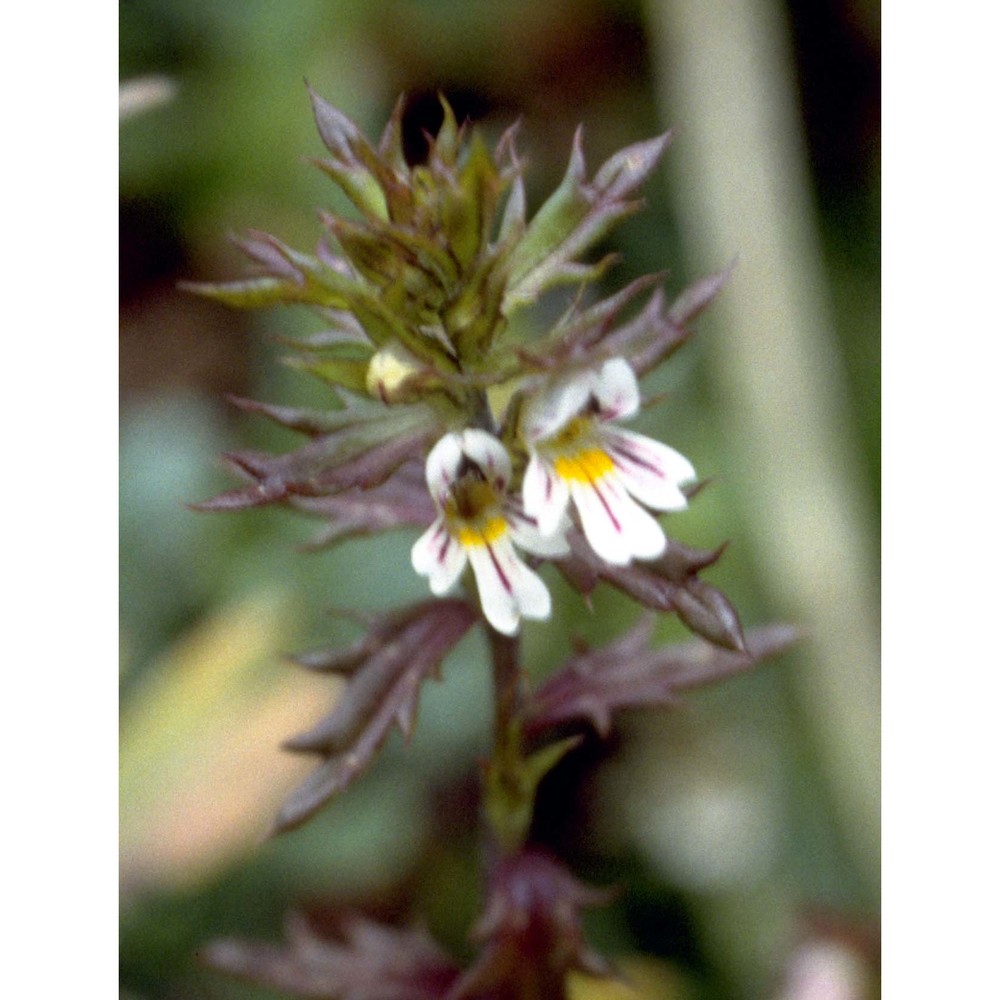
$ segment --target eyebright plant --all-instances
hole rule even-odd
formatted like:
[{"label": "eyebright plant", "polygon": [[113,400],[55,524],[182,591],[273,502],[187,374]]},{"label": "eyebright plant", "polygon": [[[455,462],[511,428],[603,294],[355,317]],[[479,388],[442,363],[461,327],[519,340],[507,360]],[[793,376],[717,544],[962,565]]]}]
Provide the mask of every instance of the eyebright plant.
[{"label": "eyebright plant", "polygon": [[[313,92],[313,111],[328,157],[315,161],[354,205],[352,218],[320,213],[324,235],[313,255],[300,252],[264,233],[253,232],[240,244],[259,272],[246,280],[187,287],[233,306],[303,305],[316,312],[325,326],[296,347],[294,364],[330,385],[329,408],[320,412],[238,399],[235,404],[303,434],[307,441],[287,454],[234,453],[225,458],[245,484],[196,506],[218,512],[282,503],[320,519],[319,546],[388,530],[417,529],[410,560],[432,596],[374,618],[360,640],[298,657],[304,668],[347,678],[330,713],[285,747],[317,758],[316,768],[285,802],[274,824],[277,833],[298,827],[367,769],[395,725],[409,738],[415,723],[420,688],[471,628],[484,630],[493,660],[495,732],[482,783],[487,865],[485,909],[473,932],[480,956],[464,970],[421,930],[380,927],[360,918],[344,927],[343,941],[319,939],[300,918],[290,925],[287,947],[222,940],[207,950],[215,967],[300,996],[361,999],[393,996],[406,1000],[564,997],[570,970],[610,975],[610,966],[587,947],[581,930],[581,909],[607,901],[529,840],[538,783],[591,726],[603,736],[624,709],[675,705],[683,691],[742,671],[791,642],[791,630],[774,626],[745,633],[729,600],[700,576],[722,553],[690,548],[666,534],[657,514],[684,509],[700,487],[691,461],[671,447],[623,427],[643,406],[638,382],[691,338],[691,323],[721,289],[726,271],[697,282],[670,305],[656,276],[643,277],[603,300],[591,294],[614,260],[585,258],[618,222],[641,207],[636,195],[671,141],[670,133],[626,147],[588,177],[578,129],[563,181],[530,219],[513,127],[492,151],[443,104],[443,122],[424,162],[411,166],[404,157],[401,100],[375,145],[344,115]],[[548,621],[553,599],[541,571],[548,562],[585,598],[603,581],[647,609],[632,628],[600,649],[580,649],[534,691],[525,683],[518,636],[524,620]],[[558,288],[568,303],[560,319],[537,335],[512,319]],[[656,614],[676,614],[699,639],[677,646],[654,645]]]}]

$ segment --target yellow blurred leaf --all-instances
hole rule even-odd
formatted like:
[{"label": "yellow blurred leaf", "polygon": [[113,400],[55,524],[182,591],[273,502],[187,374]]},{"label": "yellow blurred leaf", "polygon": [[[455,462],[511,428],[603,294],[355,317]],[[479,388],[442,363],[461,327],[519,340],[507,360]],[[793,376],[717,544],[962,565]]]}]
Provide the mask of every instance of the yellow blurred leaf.
[{"label": "yellow blurred leaf", "polygon": [[280,751],[280,742],[329,706],[329,683],[279,662],[293,638],[294,620],[285,599],[271,592],[258,593],[201,621],[149,670],[145,684],[122,706],[120,749],[120,862],[123,891],[151,885],[188,886],[201,880],[257,842],[266,833],[280,801],[303,778],[311,763]]}]

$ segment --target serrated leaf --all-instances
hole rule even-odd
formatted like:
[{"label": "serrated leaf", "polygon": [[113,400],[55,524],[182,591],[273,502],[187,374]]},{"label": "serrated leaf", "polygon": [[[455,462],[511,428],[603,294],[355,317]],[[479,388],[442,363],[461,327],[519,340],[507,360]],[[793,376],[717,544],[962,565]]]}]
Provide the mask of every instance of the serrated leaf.
[{"label": "serrated leaf", "polygon": [[568,582],[586,596],[602,580],[627,594],[644,606],[653,610],[676,613],[688,628],[717,645],[730,650],[742,650],[744,640],[737,612],[722,592],[697,578],[697,573],[718,559],[725,546],[713,552],[698,552],[671,540],[664,555],[656,559],[619,566],[608,565],[592,551],[578,530],[573,529],[566,535],[572,547],[571,555],[556,564]]},{"label": "serrated leaf", "polygon": [[391,642],[394,633],[409,620],[411,609],[403,609],[396,612],[384,613],[366,617],[355,614],[344,615],[349,618],[362,621],[366,628],[364,634],[350,644],[313,650],[288,657],[289,661],[307,670],[320,673],[344,674],[353,672],[364,663],[383,646]]},{"label": "serrated leaf", "polygon": [[437,419],[432,412],[420,406],[376,407],[356,406],[330,414],[330,420],[340,416],[340,426],[333,432],[319,435],[294,451],[278,455],[255,452],[243,452],[226,455],[227,461],[252,482],[251,486],[227,492],[193,506],[198,510],[219,511],[255,507],[286,500],[292,496],[325,496],[355,487],[370,488],[384,482],[400,465],[422,453],[429,439],[437,430]]},{"label": "serrated leaf", "polygon": [[446,247],[418,231],[391,224],[364,225],[323,213],[322,220],[334,235],[355,268],[377,287],[385,287],[401,281],[414,296],[433,294],[439,298],[458,278],[458,270]]},{"label": "serrated leaf", "polygon": [[442,1000],[459,975],[459,967],[422,928],[397,929],[354,916],[343,923],[341,941],[319,936],[302,917],[292,918],[286,925],[287,945],[226,939],[211,942],[201,953],[202,960],[211,968],[259,986],[267,987],[309,1000]]},{"label": "serrated leaf", "polygon": [[582,151],[582,132],[577,130],[568,167],[560,186],[539,209],[510,258],[510,279],[504,307],[508,313],[521,306],[535,301],[544,290],[573,273],[572,264],[607,233],[614,224],[638,208],[640,203],[629,199],[655,166],[670,140],[670,133],[626,148],[613,156],[600,168],[591,183],[586,181],[584,157]]},{"label": "serrated leaf", "polygon": [[578,129],[575,135],[568,166],[560,185],[541,206],[527,227],[509,261],[510,271],[508,298],[509,305],[531,302],[536,297],[522,287],[532,272],[554,253],[580,223],[590,207],[584,188],[585,180],[585,164],[582,148],[582,132]]},{"label": "serrated leaf", "polygon": [[326,521],[326,527],[306,547],[314,550],[348,538],[397,529],[401,527],[428,527],[435,517],[435,507],[426,486],[422,466],[417,463],[403,467],[383,484],[366,490],[358,489],[347,490],[333,496],[314,498],[292,498],[292,505]]},{"label": "serrated leaf", "polygon": [[290,266],[294,273],[293,277],[271,275],[238,281],[214,283],[179,282],[181,289],[239,308],[259,308],[282,304],[307,304],[322,308],[356,311],[356,303],[366,301],[374,297],[372,293],[352,277],[323,264],[320,260],[286,248],[271,237],[271,249],[283,257],[285,264],[281,269],[283,274],[287,274]]},{"label": "serrated leaf", "polygon": [[614,714],[627,709],[677,706],[682,693],[693,688],[717,682],[750,669],[766,658],[784,651],[799,639],[796,630],[786,625],[772,625],[749,630],[744,652],[732,652],[698,641],[655,648],[651,646],[653,615],[646,615],[637,625],[609,644],[598,649],[578,651],[531,695],[525,709],[525,732],[530,735],[538,735],[553,727],[572,722],[591,724],[600,735],[608,736]]},{"label": "serrated leaf", "polygon": [[644,374],[679,348],[690,336],[689,332],[672,321],[667,314],[665,296],[661,288],[657,288],[646,305],[634,319],[611,331],[600,343],[605,356],[625,356],[638,376]]},{"label": "serrated leaf", "polygon": [[330,799],[350,785],[371,763],[395,725],[408,737],[415,721],[420,687],[424,680],[438,669],[443,660],[476,619],[476,613],[462,600],[430,600],[403,610],[392,618],[389,626],[376,626],[383,641],[368,644],[373,647],[362,664],[351,663],[352,672],[332,711],[309,731],[286,742],[287,749],[321,755],[322,763],[287,799],[275,822],[275,832],[283,832],[301,825]]},{"label": "serrated leaf", "polygon": [[429,161],[437,159],[447,166],[454,166],[456,162],[462,137],[464,133],[464,127],[459,126],[455,117],[453,109],[443,94],[439,94],[439,100],[443,113],[443,118],[437,134],[431,143],[429,154]]},{"label": "serrated leaf", "polygon": [[377,148],[378,158],[390,169],[401,175],[405,174],[408,169],[405,157],[402,129],[402,121],[405,104],[405,98],[401,95],[396,102],[381,135]]},{"label": "serrated leaf", "polygon": [[350,201],[368,218],[387,220],[389,216],[386,197],[376,178],[366,169],[358,167],[352,168],[330,159],[313,159],[311,162],[333,180],[344,192]]},{"label": "serrated leaf", "polygon": [[331,433],[342,428],[346,412],[342,404],[335,409],[320,411],[302,408],[273,405],[240,397],[230,395],[226,398],[241,410],[262,415],[282,426],[310,436],[316,436],[327,433]]},{"label": "serrated leaf", "polygon": [[608,200],[619,200],[629,197],[644,183],[657,164],[673,138],[672,132],[668,131],[662,135],[630,145],[616,153],[606,161],[598,171],[592,183],[594,188],[602,192],[603,197]]}]

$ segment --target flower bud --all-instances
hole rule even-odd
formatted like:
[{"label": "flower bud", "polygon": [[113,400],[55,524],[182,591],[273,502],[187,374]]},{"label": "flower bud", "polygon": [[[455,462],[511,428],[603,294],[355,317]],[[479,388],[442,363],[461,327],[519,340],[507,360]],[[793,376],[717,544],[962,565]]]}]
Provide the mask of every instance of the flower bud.
[{"label": "flower bud", "polygon": [[368,367],[366,377],[366,387],[370,394],[387,403],[413,402],[417,397],[417,390],[426,384],[429,373],[427,365],[406,348],[398,341],[390,341],[373,355]]}]

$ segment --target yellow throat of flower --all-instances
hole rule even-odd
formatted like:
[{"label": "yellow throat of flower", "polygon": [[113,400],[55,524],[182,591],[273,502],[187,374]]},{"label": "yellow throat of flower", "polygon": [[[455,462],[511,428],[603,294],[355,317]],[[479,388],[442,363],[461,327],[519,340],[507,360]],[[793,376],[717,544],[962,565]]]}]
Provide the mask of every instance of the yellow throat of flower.
[{"label": "yellow throat of flower", "polygon": [[557,475],[565,481],[596,482],[606,476],[613,468],[613,461],[595,438],[592,419],[585,416],[578,416],[568,422],[558,435],[545,444],[545,451],[549,454]]},{"label": "yellow throat of flower", "polygon": [[466,477],[458,482],[454,487],[444,512],[449,530],[464,548],[482,547],[493,543],[507,532],[508,525],[499,508],[499,499],[491,484],[477,477]]}]

